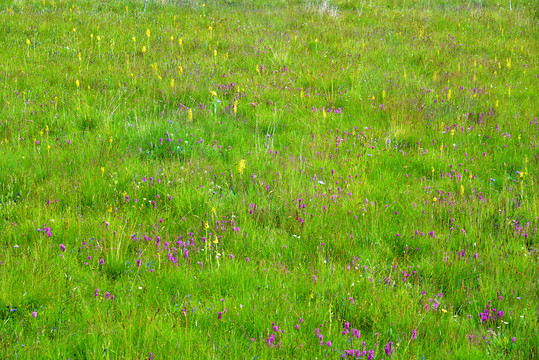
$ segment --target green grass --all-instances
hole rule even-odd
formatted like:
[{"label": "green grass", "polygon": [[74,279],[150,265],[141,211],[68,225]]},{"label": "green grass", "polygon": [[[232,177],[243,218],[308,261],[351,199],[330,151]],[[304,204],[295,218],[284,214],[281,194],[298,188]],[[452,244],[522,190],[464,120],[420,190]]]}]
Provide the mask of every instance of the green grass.
[{"label": "green grass", "polygon": [[537,1],[503,1],[426,0],[318,1],[152,1],[143,13],[144,2],[46,1],[0,1],[0,143],[0,358],[231,358],[341,358],[356,349],[361,358],[388,359],[533,359],[539,350],[538,234],[538,157],[537,86],[539,49]]}]

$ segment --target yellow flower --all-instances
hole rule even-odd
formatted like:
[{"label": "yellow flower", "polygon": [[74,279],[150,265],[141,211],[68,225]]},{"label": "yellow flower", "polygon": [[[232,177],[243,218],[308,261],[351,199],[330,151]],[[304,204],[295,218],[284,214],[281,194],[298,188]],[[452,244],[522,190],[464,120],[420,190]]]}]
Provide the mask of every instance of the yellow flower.
[{"label": "yellow flower", "polygon": [[184,67],[180,66],[178,68],[178,73],[181,75],[183,72],[183,68]]},{"label": "yellow flower", "polygon": [[97,40],[100,41],[101,39],[101,37],[99,36],[97,36]]},{"label": "yellow flower", "polygon": [[435,197],[433,198],[433,202],[437,202],[438,199]]},{"label": "yellow flower", "polygon": [[239,161],[238,168],[238,172],[241,174],[243,174],[243,172],[246,166],[246,161],[243,159]]},{"label": "yellow flower", "polygon": [[208,29],[210,31],[212,31],[213,30],[211,26],[209,26]]},{"label": "yellow flower", "polygon": [[71,31],[76,32],[76,28],[72,28],[74,29]]},{"label": "yellow flower", "polygon": [[29,45],[30,45],[30,40],[28,39],[26,39],[26,44]]},{"label": "yellow flower", "polygon": [[183,45],[183,39],[181,38],[180,37],[178,42],[180,46]]},{"label": "yellow flower", "polygon": [[79,88],[80,84],[79,80],[77,79],[75,83],[76,83],[77,88]]},{"label": "yellow flower", "polygon": [[216,58],[217,55],[217,51],[215,48],[213,53]]},{"label": "yellow flower", "polygon": [[193,117],[192,109],[189,109],[188,112],[188,121],[192,121]]},{"label": "yellow flower", "polygon": [[132,40],[135,44],[136,40],[136,37],[134,36],[133,35]]},{"label": "yellow flower", "polygon": [[90,36],[92,40],[94,36],[92,32],[90,35]]},{"label": "yellow flower", "polygon": [[211,90],[210,92],[212,96],[217,96],[217,93],[215,91]]},{"label": "yellow flower", "polygon": [[175,39],[174,38],[172,35],[170,38],[171,42]]},{"label": "yellow flower", "polygon": [[173,89],[174,87],[174,79],[171,79],[170,84]]},{"label": "yellow flower", "polygon": [[111,135],[109,138],[109,142],[111,145],[113,141],[113,137]]},{"label": "yellow flower", "polygon": [[151,35],[150,36],[150,31],[148,28],[146,31],[146,35],[149,39]]},{"label": "yellow flower", "polygon": [[142,51],[144,54],[146,51],[146,46],[143,46]]},{"label": "yellow flower", "polygon": [[105,169],[104,171],[104,167],[101,167],[100,170],[103,176]]}]

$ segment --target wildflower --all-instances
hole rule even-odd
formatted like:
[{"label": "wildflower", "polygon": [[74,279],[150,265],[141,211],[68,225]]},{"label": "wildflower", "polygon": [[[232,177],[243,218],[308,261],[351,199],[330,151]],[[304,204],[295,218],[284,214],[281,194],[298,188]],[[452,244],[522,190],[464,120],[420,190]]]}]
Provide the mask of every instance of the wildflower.
[{"label": "wildflower", "polygon": [[37,312],[35,311],[32,312],[32,317],[37,318]]},{"label": "wildflower", "polygon": [[62,252],[66,252],[65,251],[66,248],[64,244],[60,244],[60,248]]},{"label": "wildflower", "polygon": [[386,354],[389,355],[394,351],[393,346],[392,348],[393,343],[394,342],[390,341],[385,345],[385,348],[384,349]]},{"label": "wildflower", "polygon": [[242,159],[242,160],[239,161],[238,168],[238,172],[241,174],[243,174],[244,168],[245,170],[246,161]]},{"label": "wildflower", "polygon": [[104,259],[100,259],[100,265],[104,265],[105,262]]},{"label": "wildflower", "polygon": [[99,289],[98,288],[96,289],[95,290],[94,294],[96,298],[97,297],[99,296]]},{"label": "wildflower", "polygon": [[150,34],[150,29],[147,29],[146,31],[146,35],[149,39],[151,35]]},{"label": "wildflower", "polygon": [[327,344],[328,347],[331,347],[332,345],[331,341],[328,341]]},{"label": "wildflower", "polygon": [[192,109],[189,109],[188,112],[188,121],[192,121],[193,117]]}]

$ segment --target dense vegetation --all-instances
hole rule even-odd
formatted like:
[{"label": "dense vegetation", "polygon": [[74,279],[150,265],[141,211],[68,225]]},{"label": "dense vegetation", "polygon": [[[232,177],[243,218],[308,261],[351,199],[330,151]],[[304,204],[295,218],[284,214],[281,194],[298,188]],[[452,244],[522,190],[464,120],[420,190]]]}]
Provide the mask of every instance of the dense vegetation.
[{"label": "dense vegetation", "polygon": [[0,358],[18,358],[233,358],[486,359],[532,359],[539,356],[538,222],[539,216],[537,95],[539,47],[537,2],[489,0],[264,1],[152,2],[114,2],[0,1]]}]

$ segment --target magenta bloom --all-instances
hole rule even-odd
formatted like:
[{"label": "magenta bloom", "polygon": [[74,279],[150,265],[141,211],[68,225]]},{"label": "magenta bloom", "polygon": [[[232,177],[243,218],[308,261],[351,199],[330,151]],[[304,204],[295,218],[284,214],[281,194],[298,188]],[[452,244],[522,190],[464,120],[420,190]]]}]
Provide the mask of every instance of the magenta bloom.
[{"label": "magenta bloom", "polygon": [[32,312],[32,317],[36,318],[37,316],[37,312],[35,311]]},{"label": "magenta bloom", "polygon": [[101,259],[100,261],[100,265],[104,265],[105,262],[104,259]]},{"label": "magenta bloom", "polygon": [[66,252],[65,251],[66,248],[64,244],[60,244],[60,248],[62,252]]}]

